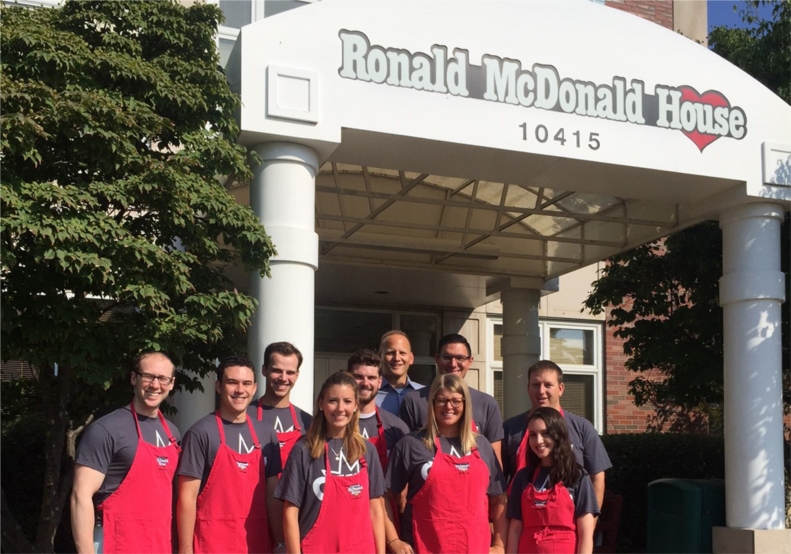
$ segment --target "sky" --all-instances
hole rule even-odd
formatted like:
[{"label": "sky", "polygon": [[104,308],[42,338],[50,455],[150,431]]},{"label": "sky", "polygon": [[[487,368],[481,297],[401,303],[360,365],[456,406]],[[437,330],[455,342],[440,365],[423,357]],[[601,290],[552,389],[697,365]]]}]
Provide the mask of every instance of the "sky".
[{"label": "sky", "polygon": [[[721,26],[733,26],[742,27],[745,25],[739,16],[740,9],[744,6],[745,2],[732,0],[707,0],[708,20],[708,29],[710,33],[714,27]],[[762,6],[760,13],[764,18],[771,18],[771,7]],[[738,9],[734,12],[734,6]]]}]

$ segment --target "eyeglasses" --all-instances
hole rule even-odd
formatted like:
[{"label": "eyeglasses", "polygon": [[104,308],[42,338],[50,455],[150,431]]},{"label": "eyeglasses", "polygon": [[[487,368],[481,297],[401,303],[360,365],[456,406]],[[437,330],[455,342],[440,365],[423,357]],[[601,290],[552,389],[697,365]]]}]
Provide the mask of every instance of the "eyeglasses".
[{"label": "eyeglasses", "polygon": [[456,356],[448,354],[443,354],[438,357],[442,360],[447,363],[451,362],[453,360],[460,364],[469,361],[471,358],[471,356],[467,356],[457,355]]},{"label": "eyeglasses", "polygon": [[458,398],[454,398],[450,399],[446,398],[433,398],[434,405],[439,407],[443,407],[449,404],[452,408],[457,408],[461,407],[464,403],[464,399]]},{"label": "eyeglasses", "polygon": [[158,376],[133,370],[133,373],[137,374],[141,379],[143,384],[148,384],[152,383],[154,379],[158,380],[158,381],[162,386],[166,386],[172,383],[175,377]]}]

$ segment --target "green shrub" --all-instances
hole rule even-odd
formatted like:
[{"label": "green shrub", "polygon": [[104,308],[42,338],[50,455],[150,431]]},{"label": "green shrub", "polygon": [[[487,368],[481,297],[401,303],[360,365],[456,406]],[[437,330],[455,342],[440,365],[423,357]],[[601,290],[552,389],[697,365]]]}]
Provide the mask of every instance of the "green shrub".
[{"label": "green shrub", "polygon": [[693,479],[724,478],[724,445],[722,436],[712,436],[654,433],[604,435],[602,439],[614,466],[606,472],[606,488],[623,497],[624,501],[620,521],[618,547],[618,552],[644,552],[646,545],[647,507],[647,486],[652,481],[665,478],[688,478]]}]

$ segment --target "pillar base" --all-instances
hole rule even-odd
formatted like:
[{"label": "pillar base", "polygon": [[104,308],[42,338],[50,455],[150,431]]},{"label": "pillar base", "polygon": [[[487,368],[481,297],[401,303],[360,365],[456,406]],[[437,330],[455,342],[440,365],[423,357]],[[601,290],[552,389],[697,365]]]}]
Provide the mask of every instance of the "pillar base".
[{"label": "pillar base", "polygon": [[723,527],[713,527],[712,532],[713,554],[791,554],[791,529],[747,529]]}]

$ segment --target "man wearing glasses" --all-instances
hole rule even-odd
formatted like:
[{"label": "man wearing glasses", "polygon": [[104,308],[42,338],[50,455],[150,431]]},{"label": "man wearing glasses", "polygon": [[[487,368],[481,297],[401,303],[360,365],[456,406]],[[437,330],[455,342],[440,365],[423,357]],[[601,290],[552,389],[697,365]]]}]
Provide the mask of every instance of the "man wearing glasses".
[{"label": "man wearing glasses", "polygon": [[73,490],[71,496],[71,518],[73,535],[78,553],[107,552],[172,552],[171,520],[172,516],[172,482],[179,460],[179,430],[164,418],[159,408],[174,386],[175,368],[171,359],[164,352],[144,352],[135,359],[130,377],[135,395],[130,404],[99,419],[86,429],[77,449]]},{"label": "man wearing glasses", "polygon": [[[473,415],[474,431],[486,437],[491,444],[497,458],[501,465],[501,442],[504,436],[502,425],[502,418],[498,403],[492,396],[470,387]],[[443,336],[439,341],[435,361],[440,374],[447,374],[454,373],[465,378],[473,361],[471,353],[471,348],[466,338],[456,333]],[[426,421],[427,413],[427,400],[429,388],[419,390],[409,393],[401,404],[399,415],[411,430],[417,430],[423,427]]]}]

